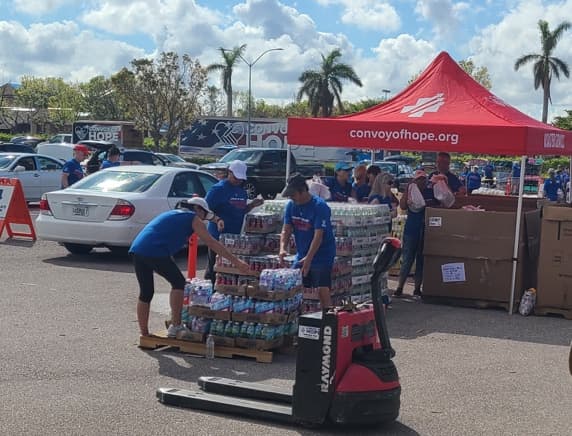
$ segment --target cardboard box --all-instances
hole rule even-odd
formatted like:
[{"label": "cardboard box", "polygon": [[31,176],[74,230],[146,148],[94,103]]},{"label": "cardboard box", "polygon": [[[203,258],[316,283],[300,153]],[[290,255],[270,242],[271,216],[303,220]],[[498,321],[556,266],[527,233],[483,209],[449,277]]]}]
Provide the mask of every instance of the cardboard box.
[{"label": "cardboard box", "polygon": [[[493,211],[479,212],[454,209],[426,208],[423,291],[428,296],[508,302],[510,298],[513,262],[514,234],[516,222],[516,212],[499,212]],[[515,301],[519,300],[524,289],[536,285],[535,275],[538,247],[540,217],[539,210],[525,212],[520,235]]]},{"label": "cardboard box", "polygon": [[227,321],[231,319],[231,311],[218,311],[212,310],[206,307],[198,306],[189,306],[188,311],[189,315],[199,317],[215,319],[220,320],[225,320]]},{"label": "cardboard box", "polygon": [[[517,196],[505,196],[483,195],[469,195],[467,196],[459,196],[455,197],[454,209],[459,209],[466,205],[479,206],[487,211],[508,212],[514,212],[517,210],[518,198]],[[539,200],[541,203],[542,199],[525,197],[523,200],[523,211],[530,211],[538,209]]]},{"label": "cardboard box", "polygon": [[252,313],[232,313],[232,321],[261,323],[264,324],[279,325],[287,323],[289,320],[289,316],[285,314],[271,313],[262,314]]},{"label": "cardboard box", "polygon": [[246,296],[246,286],[242,285],[217,285],[219,284],[215,285],[215,291],[226,295],[241,296]]},{"label": "cardboard box", "polygon": [[297,287],[293,288],[289,291],[270,291],[262,290],[257,286],[247,286],[246,289],[246,295],[249,297],[267,301],[278,301],[283,300],[294,297],[297,294],[302,292],[302,287]]},{"label": "cardboard box", "polygon": [[543,210],[538,271],[538,279],[536,307],[556,308],[561,309],[572,309],[572,208],[549,206]]},{"label": "cardboard box", "polygon": [[226,337],[222,336],[218,336],[212,335],[216,347],[217,346],[230,347],[235,347],[235,338]]}]

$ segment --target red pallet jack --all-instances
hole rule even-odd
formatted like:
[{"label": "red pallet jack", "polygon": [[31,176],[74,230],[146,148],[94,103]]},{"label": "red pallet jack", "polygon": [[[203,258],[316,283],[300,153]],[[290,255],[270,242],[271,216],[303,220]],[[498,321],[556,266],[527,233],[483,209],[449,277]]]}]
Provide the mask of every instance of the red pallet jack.
[{"label": "red pallet jack", "polygon": [[380,279],[381,274],[389,270],[399,258],[401,251],[400,240],[386,237],[382,242],[374,261],[374,271],[371,279],[372,301],[364,304],[333,308],[328,311],[302,315],[299,320],[298,345],[295,383],[292,389],[274,387],[260,383],[253,383],[214,377],[201,377],[198,382],[200,390],[193,391],[167,388],[157,389],[157,398],[164,404],[195,409],[311,426],[326,424],[373,425],[394,421],[399,414],[401,390],[397,370],[392,360],[395,354],[391,346],[382,305]]}]

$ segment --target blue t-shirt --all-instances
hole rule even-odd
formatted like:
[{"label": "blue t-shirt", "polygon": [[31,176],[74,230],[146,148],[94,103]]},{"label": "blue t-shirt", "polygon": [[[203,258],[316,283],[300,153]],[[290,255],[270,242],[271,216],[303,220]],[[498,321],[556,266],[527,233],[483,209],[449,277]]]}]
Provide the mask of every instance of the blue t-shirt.
[{"label": "blue t-shirt", "polygon": [[103,169],[111,167],[120,166],[120,161],[113,162],[106,159],[102,161],[101,168],[102,169]]},{"label": "blue t-shirt", "polygon": [[[454,193],[458,192],[459,190],[463,185],[459,179],[456,175],[450,172],[448,172],[444,175],[447,177],[447,181],[449,189]],[[440,174],[437,170],[429,175],[429,180],[430,180],[432,176]],[[429,187],[432,188],[432,185],[429,181]]]},{"label": "blue t-shirt", "polygon": [[375,200],[377,200],[379,204],[384,204],[388,205],[390,210],[392,210],[392,200],[393,200],[392,196],[385,196],[385,197],[378,194],[374,194],[374,195],[369,196],[368,201],[370,204]]},{"label": "blue t-shirt", "polygon": [[354,190],[356,194],[356,198],[358,202],[361,201],[366,200],[369,195],[371,188],[368,183],[363,183],[365,184],[358,185],[354,182],[352,185],[352,189]]},{"label": "blue t-shirt", "polygon": [[140,232],[132,243],[129,252],[139,255],[149,257],[169,257],[174,255],[184,247],[190,237],[193,233],[192,223],[195,216],[194,212],[183,209],[176,209],[162,213],[149,222]]},{"label": "blue t-shirt", "polygon": [[68,175],[68,186],[72,185],[84,177],[84,173],[80,163],[75,159],[69,159],[64,165],[62,171]]},{"label": "blue t-shirt", "polygon": [[[407,217],[404,228],[403,233],[412,236],[422,237],[424,229],[425,211],[426,208],[423,208],[420,212],[415,212],[408,208]],[[432,188],[426,188],[422,190],[422,195],[426,202],[430,204],[434,199],[434,194]]]},{"label": "blue t-shirt", "polygon": [[341,186],[336,177],[331,177],[325,180],[325,184],[329,187],[331,195],[330,201],[347,202],[349,197],[351,197],[352,185],[348,182],[343,186]]},{"label": "blue t-shirt", "polygon": [[545,180],[544,185],[544,192],[547,198],[551,201],[557,201],[558,199],[558,189],[561,189],[561,184],[555,179],[551,179],[549,178]]},{"label": "blue t-shirt", "polygon": [[490,179],[494,178],[493,177],[493,173],[494,169],[493,165],[489,164],[487,164],[484,168],[484,172],[485,178]]},{"label": "blue t-shirt", "polygon": [[520,176],[521,168],[519,164],[513,164],[512,169],[512,177],[515,178],[521,177]]},{"label": "blue t-shirt", "polygon": [[473,190],[481,187],[481,175],[478,173],[472,172],[467,175],[466,181],[467,185],[467,189]]},{"label": "blue t-shirt", "polygon": [[[224,221],[224,233],[236,234],[240,234],[246,213],[248,196],[243,187],[232,185],[228,179],[224,179],[213,185],[206,195],[205,199],[212,211],[220,218]],[[219,238],[219,232],[216,223],[209,221],[208,230],[215,240]]]},{"label": "blue t-shirt", "polygon": [[330,208],[325,201],[316,196],[312,196],[311,200],[305,204],[299,205],[290,200],[285,207],[284,224],[290,224],[293,228],[293,232],[297,249],[296,260],[301,259],[307,255],[316,230],[324,230],[322,242],[311,263],[311,267],[332,267],[336,251],[336,245],[331,223],[331,212]]}]

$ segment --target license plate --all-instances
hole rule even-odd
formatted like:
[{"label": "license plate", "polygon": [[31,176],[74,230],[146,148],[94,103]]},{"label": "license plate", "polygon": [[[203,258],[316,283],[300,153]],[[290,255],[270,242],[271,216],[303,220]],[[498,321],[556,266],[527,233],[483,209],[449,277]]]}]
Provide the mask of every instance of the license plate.
[{"label": "license plate", "polygon": [[72,209],[72,214],[75,216],[87,217],[89,214],[89,208],[86,206],[74,206]]}]

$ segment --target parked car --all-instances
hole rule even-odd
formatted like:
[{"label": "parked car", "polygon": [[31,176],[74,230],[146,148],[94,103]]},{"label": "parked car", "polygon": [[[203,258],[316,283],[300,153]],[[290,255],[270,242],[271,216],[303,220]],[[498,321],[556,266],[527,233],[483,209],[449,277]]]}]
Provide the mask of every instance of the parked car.
[{"label": "parked car", "polygon": [[39,145],[50,144],[71,144],[72,142],[72,134],[57,134],[48,139],[47,141],[43,141],[37,144],[39,147]]},{"label": "parked car", "polygon": [[161,158],[163,158],[166,163],[166,165],[170,166],[185,167],[185,168],[198,169],[199,165],[194,163],[188,162],[180,156],[175,154],[167,153],[154,153]]},{"label": "parked car", "polygon": [[15,136],[17,137],[12,137],[9,142],[15,144],[20,144],[27,145],[33,148],[35,148],[39,143],[43,141],[43,140],[44,139],[31,136]]},{"label": "parked car", "polygon": [[376,161],[373,165],[379,166],[382,171],[390,173],[393,177],[396,187],[400,192],[404,192],[408,185],[413,179],[414,172],[412,167],[403,163],[399,162],[385,161]]},{"label": "parked car", "polygon": [[[255,198],[259,193],[267,198],[273,198],[282,191],[285,185],[286,177],[286,169],[287,149],[265,148],[242,148],[231,151],[216,162],[208,164],[202,165],[200,169],[211,172],[224,171],[228,168],[229,163],[235,160],[244,161],[247,166],[247,180],[244,185],[250,199]],[[325,167],[321,164],[307,163],[298,163],[291,152],[290,173],[298,172],[309,178],[316,174],[322,175]]]},{"label": "parked car", "polygon": [[5,143],[0,143],[0,152],[5,153],[5,152],[16,153],[35,153],[36,151],[31,147],[25,144],[19,143],[3,142]]},{"label": "parked car", "polygon": [[29,202],[39,201],[44,193],[60,189],[61,187],[61,177],[63,166],[63,162],[48,156],[31,153],[0,153],[0,177],[5,178],[18,178],[22,185],[26,201]]},{"label": "parked car", "polygon": [[125,253],[135,237],[149,221],[162,212],[173,209],[180,200],[197,195],[204,197],[211,186],[217,182],[216,178],[206,172],[177,167],[139,165],[114,167],[89,175],[67,189],[46,193],[40,203],[40,213],[35,223],[38,238],[59,242],[72,254],[87,254],[95,247],[106,247],[115,252]]},{"label": "parked car", "polygon": [[[146,150],[126,149],[121,149],[120,156],[120,161],[135,162],[146,165],[167,166],[167,161],[163,157],[155,153]],[[95,150],[90,158],[84,163],[81,164],[85,166],[87,175],[98,171],[103,160],[107,158],[107,152],[114,144],[110,142],[108,148],[100,143],[100,147]],[[96,148],[98,146],[91,141],[93,144],[84,144],[88,141],[80,141],[80,143],[87,145],[92,148]]]}]

